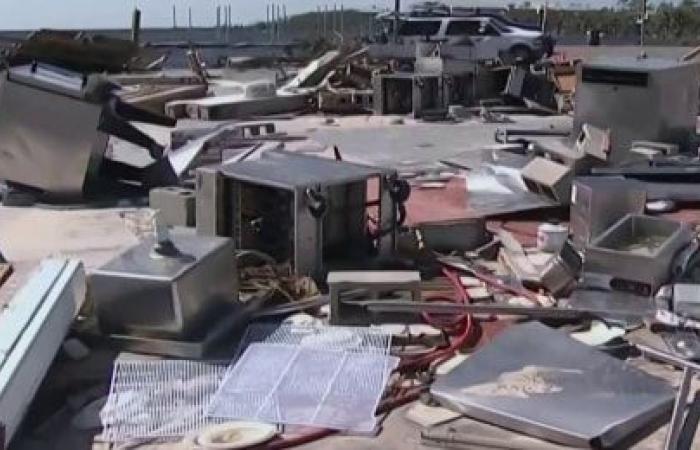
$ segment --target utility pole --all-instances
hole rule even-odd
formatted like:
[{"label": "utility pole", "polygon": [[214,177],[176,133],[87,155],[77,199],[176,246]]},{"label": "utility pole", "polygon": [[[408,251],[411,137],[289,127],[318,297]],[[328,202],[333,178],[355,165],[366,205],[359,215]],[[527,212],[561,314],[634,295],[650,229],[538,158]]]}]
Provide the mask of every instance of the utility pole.
[{"label": "utility pole", "polygon": [[276,5],[272,4],[270,5],[271,9],[271,20],[270,33],[270,37],[269,37],[271,42],[274,42],[276,33],[275,26],[276,28],[275,15],[275,6]]},{"label": "utility pole", "polygon": [[228,23],[227,27],[228,29],[227,38],[227,42],[229,42],[231,38],[232,18],[232,7],[230,3],[228,6]]},{"label": "utility pole", "polygon": [[135,8],[132,15],[132,23],[131,36],[133,44],[139,45],[140,37],[140,33],[141,11],[137,8]]},{"label": "utility pole", "polygon": [[334,37],[337,30],[337,5],[335,2],[333,6],[332,19],[332,37]]},{"label": "utility pole", "polygon": [[398,30],[399,22],[400,6],[401,0],[395,0],[394,18],[393,37],[393,42],[396,43],[398,42]]},{"label": "utility pole", "polygon": [[341,36],[344,36],[344,5],[345,4],[341,3],[340,10],[340,32]]},{"label": "utility pole", "polygon": [[221,41],[221,32],[220,34],[221,28],[221,20],[220,22],[221,16],[221,12],[220,5],[217,5],[216,10],[216,30],[217,40]]},{"label": "utility pole", "polygon": [[317,7],[316,21],[317,29],[317,38],[321,38],[321,24],[322,12],[321,7],[319,4]]},{"label": "utility pole", "polygon": [[276,9],[277,7],[277,11],[276,18],[277,16],[276,36],[276,40],[279,41],[280,39],[281,13],[281,9],[279,4],[277,4]]},{"label": "utility pole", "polygon": [[326,4],[324,9],[323,20],[323,37],[325,38],[327,35],[327,28],[328,4]]},{"label": "utility pole", "polygon": [[647,6],[647,0],[641,0],[641,7],[640,14],[637,20],[637,23],[639,26],[640,33],[639,44],[642,48],[645,44],[645,24],[649,17]]},{"label": "utility pole", "polygon": [[188,7],[188,23],[190,31],[193,27],[192,20],[192,11],[191,7]]},{"label": "utility pole", "polygon": [[288,23],[288,18],[286,8],[286,4],[282,4],[282,16],[283,32],[283,36],[285,40],[288,39],[289,28]]},{"label": "utility pole", "polygon": [[173,3],[172,10],[172,15],[173,25],[173,29],[175,29],[177,28],[176,11],[176,7]]}]

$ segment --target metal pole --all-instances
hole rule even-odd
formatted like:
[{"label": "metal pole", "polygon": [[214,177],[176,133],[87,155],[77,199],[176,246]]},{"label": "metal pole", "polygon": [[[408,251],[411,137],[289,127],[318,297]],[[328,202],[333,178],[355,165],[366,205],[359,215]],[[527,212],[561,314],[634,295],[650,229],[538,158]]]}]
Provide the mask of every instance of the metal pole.
[{"label": "metal pole", "polygon": [[216,32],[217,40],[220,41],[221,39],[221,12],[220,5],[217,5],[216,10]]},{"label": "metal pole", "polygon": [[276,18],[277,16],[276,33],[276,40],[278,41],[280,40],[280,36],[281,14],[281,9],[279,4],[277,4],[277,13]]},{"label": "metal pole", "polygon": [[645,21],[642,17],[640,20],[640,37],[639,44],[642,48],[644,45],[645,24]]},{"label": "metal pole", "polygon": [[328,9],[328,5],[326,4],[324,9],[323,18],[323,37],[325,38],[327,35],[327,23]]},{"label": "metal pole", "polygon": [[230,41],[231,36],[232,20],[232,7],[230,3],[228,6],[228,37],[227,41]]},{"label": "metal pole", "polygon": [[288,37],[288,30],[289,32],[288,25],[288,18],[286,8],[286,4],[282,5],[283,14],[282,18],[283,30],[283,35],[286,40]]},{"label": "metal pole", "polygon": [[193,26],[192,23],[192,11],[191,7],[188,7],[188,23],[190,30],[191,30]]},{"label": "metal pole", "polygon": [[137,8],[135,8],[132,15],[132,22],[131,39],[134,44],[138,45],[140,40],[140,33],[141,11]]},{"label": "metal pole", "polygon": [[274,41],[275,40],[276,32],[275,28],[276,26],[276,21],[275,17],[276,9],[274,4],[271,4],[271,20],[270,37],[270,41]]},{"label": "metal pole", "polygon": [[173,28],[177,28],[176,13],[176,7],[173,3],[172,10]]},{"label": "metal pole", "polygon": [[400,4],[400,0],[395,0],[394,20],[393,35],[393,40],[396,44],[398,41],[398,28],[399,24]]},{"label": "metal pole", "polygon": [[337,5],[335,2],[333,6],[332,19],[332,33],[334,37],[337,30]]},{"label": "metal pole", "polygon": [[669,429],[667,433],[664,449],[669,450],[677,450],[678,439],[682,428],[689,390],[694,374],[693,368],[688,367],[684,367],[682,378],[674,404],[671,420],[669,424]]},{"label": "metal pole", "polygon": [[316,21],[317,29],[317,38],[320,38],[321,34],[321,22],[322,12],[321,7],[319,4],[317,7]]},{"label": "metal pole", "polygon": [[340,34],[343,35],[344,35],[344,6],[341,2],[340,11]]}]

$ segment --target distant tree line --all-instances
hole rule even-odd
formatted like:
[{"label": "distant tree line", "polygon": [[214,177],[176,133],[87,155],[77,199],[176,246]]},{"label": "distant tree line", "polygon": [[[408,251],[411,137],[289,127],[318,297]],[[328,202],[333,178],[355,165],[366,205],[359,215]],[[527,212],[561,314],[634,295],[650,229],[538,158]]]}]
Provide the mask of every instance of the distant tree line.
[{"label": "distant tree line", "polygon": [[[547,31],[556,37],[584,37],[589,30],[597,30],[603,33],[603,42],[620,42],[635,43],[639,35],[639,20],[642,0],[619,0],[618,8],[609,8],[578,10],[563,10],[549,9],[547,13]],[[676,5],[666,1],[648,7],[648,19],[645,24],[645,41],[649,44],[700,46],[700,0],[682,0],[681,4]],[[287,27],[287,37],[312,41],[321,39],[330,40],[337,40],[340,29],[339,11],[333,20],[332,11],[326,15],[326,34],[323,33],[323,14],[307,13],[290,17]],[[379,32],[377,24],[372,24],[374,13],[346,10],[343,14],[343,36],[346,41]],[[532,24],[539,20],[533,3],[526,1],[518,5],[511,4],[508,14],[514,20]],[[260,30],[266,26],[263,22],[255,26]],[[334,22],[336,33],[332,31]]]},{"label": "distant tree line", "polygon": [[[580,36],[591,30],[598,30],[604,33],[604,39],[614,40],[624,38],[637,39],[639,35],[639,20],[641,16],[642,6],[640,0],[621,0],[618,8],[605,8],[594,10],[549,10],[547,14],[547,31],[556,36]],[[645,41],[650,44],[683,45],[693,46],[700,45],[700,6],[696,0],[684,0],[678,6],[668,2],[648,6],[648,19],[645,24]],[[528,22],[537,22],[537,11],[532,8],[513,7],[509,13],[513,19]]]}]

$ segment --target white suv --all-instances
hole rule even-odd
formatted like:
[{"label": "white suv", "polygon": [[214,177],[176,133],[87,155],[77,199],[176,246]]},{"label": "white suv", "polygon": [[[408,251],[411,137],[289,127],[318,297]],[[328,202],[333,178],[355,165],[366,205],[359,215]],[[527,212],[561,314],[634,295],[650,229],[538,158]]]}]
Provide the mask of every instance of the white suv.
[{"label": "white suv", "polygon": [[[440,42],[450,45],[458,45],[473,46],[476,58],[482,60],[490,60],[525,61],[529,62],[541,58],[546,51],[545,36],[537,28],[517,24],[503,17],[495,15],[478,15],[459,17],[422,17],[402,16],[398,22],[398,37],[405,44],[423,41]],[[390,17],[384,17],[384,21],[388,22],[389,35],[392,35],[391,29],[393,22]]]}]

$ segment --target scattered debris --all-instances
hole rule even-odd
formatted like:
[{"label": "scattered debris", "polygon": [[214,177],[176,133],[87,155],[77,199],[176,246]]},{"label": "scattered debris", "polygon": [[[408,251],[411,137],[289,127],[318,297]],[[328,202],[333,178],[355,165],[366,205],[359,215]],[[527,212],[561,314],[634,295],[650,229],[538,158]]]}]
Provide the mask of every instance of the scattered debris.
[{"label": "scattered debris", "polygon": [[[341,7],[339,42],[281,42],[287,14],[273,10],[270,44],[229,43],[230,13],[215,42],[143,43],[137,9],[130,42],[77,32],[42,30],[9,46],[7,69],[0,74],[0,228],[13,266],[0,258],[0,420],[7,433],[1,444],[25,434],[50,435],[53,428],[93,433],[99,417],[105,446],[159,440],[184,448],[263,446],[282,449],[342,432],[359,447],[379,433],[401,434],[408,429],[384,417],[403,404],[424,445],[541,448],[626,446],[669,418],[673,403],[672,374],[654,359],[685,370],[671,418],[667,449],[690,445],[700,414],[700,396],[685,409],[700,350],[700,240],[697,225],[700,175],[696,130],[699,84],[696,63],[643,57],[572,60],[539,58],[553,53],[553,40],[541,30],[512,23],[500,11],[468,10],[428,2],[405,13],[379,14],[379,36],[361,42],[348,39]],[[74,254],[73,244],[107,232],[110,224],[78,214],[90,207],[118,207],[119,226],[132,228],[123,252],[89,266],[88,301],[81,310],[85,277],[78,262],[46,261],[16,296],[13,291],[25,282],[25,264],[47,254]],[[50,208],[55,225],[9,227],[21,206],[31,219],[39,208]],[[183,49],[182,70],[163,69],[165,49]],[[65,234],[47,233],[70,217],[84,217]],[[31,234],[32,248],[16,240],[17,233]],[[94,247],[115,249],[105,234]],[[636,345],[639,341],[659,343],[663,350]],[[439,28],[426,33],[412,30],[432,24]],[[87,388],[77,383],[97,371]],[[26,431],[16,432],[24,414]],[[136,353],[114,357],[123,348]]]}]

